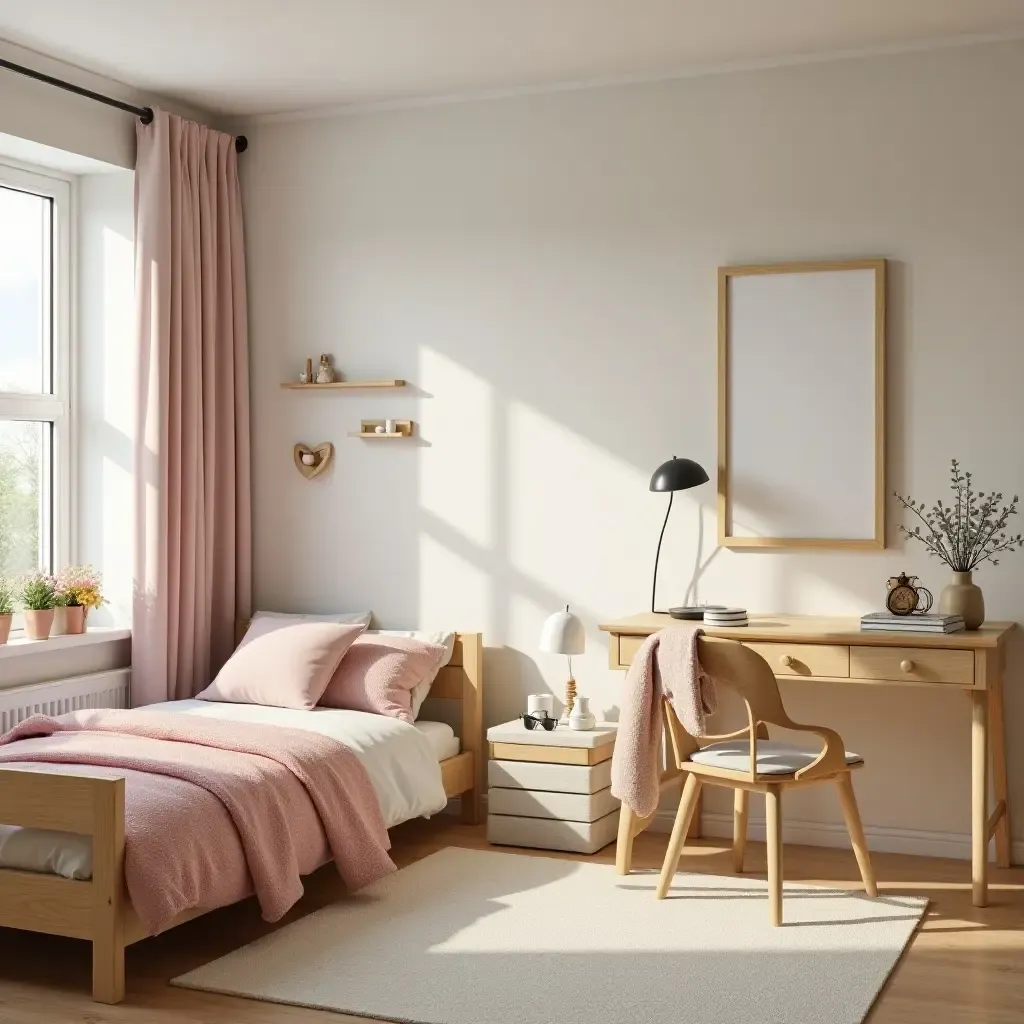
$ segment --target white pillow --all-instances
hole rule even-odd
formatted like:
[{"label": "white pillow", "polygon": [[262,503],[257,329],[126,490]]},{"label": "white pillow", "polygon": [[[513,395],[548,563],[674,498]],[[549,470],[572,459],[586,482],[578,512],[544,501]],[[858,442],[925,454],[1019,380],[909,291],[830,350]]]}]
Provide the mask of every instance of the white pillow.
[{"label": "white pillow", "polygon": [[380,630],[367,630],[366,635],[378,635],[409,638],[429,643],[437,644],[445,647],[445,653],[437,670],[416,684],[410,692],[411,698],[411,710],[414,722],[418,717],[421,707],[428,695],[433,682],[440,669],[448,665],[452,658],[456,636],[455,631],[434,631]]},{"label": "white pillow", "polygon": [[369,625],[372,618],[372,611],[360,612],[344,612],[324,614],[287,613],[270,611],[256,611],[252,617],[252,621],[259,619],[282,619],[281,626],[298,622],[329,622],[345,624],[358,624]]}]

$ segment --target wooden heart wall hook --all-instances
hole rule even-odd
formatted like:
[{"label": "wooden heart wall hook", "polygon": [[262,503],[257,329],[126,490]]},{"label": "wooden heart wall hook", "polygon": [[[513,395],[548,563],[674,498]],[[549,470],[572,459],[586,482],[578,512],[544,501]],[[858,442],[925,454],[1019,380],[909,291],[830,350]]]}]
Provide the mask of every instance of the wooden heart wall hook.
[{"label": "wooden heart wall hook", "polygon": [[334,447],[332,443],[326,442],[312,448],[303,444],[295,444],[293,449],[295,464],[301,474],[307,479],[311,479],[323,472],[331,461],[334,453]]}]

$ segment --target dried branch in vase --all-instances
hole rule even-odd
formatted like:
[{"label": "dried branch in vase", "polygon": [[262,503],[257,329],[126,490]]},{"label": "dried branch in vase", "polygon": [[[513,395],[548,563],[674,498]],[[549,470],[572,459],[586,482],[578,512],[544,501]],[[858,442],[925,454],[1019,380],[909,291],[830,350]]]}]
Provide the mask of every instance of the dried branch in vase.
[{"label": "dried branch in vase", "polygon": [[912,512],[921,522],[912,528],[899,524],[899,530],[908,537],[924,544],[929,553],[941,559],[955,572],[971,572],[984,561],[999,565],[997,555],[1024,547],[1024,534],[1011,535],[1005,531],[1010,516],[1017,514],[1018,495],[1014,495],[1011,504],[1005,505],[1002,492],[974,492],[971,472],[962,473],[958,462],[954,459],[951,464],[951,487],[955,496],[952,505],[944,505],[941,499],[927,511],[925,503],[893,493],[904,508]]}]

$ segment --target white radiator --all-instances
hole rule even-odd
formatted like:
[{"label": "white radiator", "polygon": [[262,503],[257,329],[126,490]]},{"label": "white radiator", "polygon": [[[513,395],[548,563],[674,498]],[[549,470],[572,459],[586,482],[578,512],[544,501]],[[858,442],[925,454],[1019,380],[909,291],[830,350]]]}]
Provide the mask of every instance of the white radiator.
[{"label": "white radiator", "polygon": [[130,669],[123,668],[41,683],[21,686],[0,690],[0,733],[6,732],[19,722],[35,714],[54,716],[85,708],[128,708]]}]

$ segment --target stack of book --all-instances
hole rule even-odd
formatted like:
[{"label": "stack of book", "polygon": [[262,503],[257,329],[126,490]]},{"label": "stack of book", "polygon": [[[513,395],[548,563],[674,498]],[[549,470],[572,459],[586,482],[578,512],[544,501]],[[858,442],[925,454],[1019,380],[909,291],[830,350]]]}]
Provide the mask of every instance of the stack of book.
[{"label": "stack of book", "polygon": [[883,630],[915,632],[941,633],[946,634],[959,632],[965,630],[965,623],[962,616],[919,613],[915,612],[907,615],[897,615],[887,612],[872,612],[861,617],[861,630]]}]

